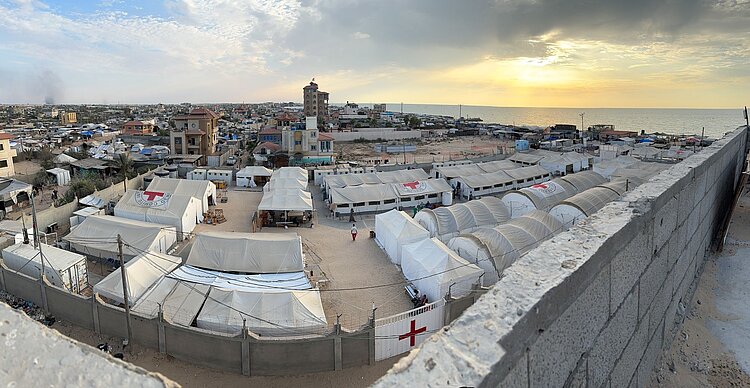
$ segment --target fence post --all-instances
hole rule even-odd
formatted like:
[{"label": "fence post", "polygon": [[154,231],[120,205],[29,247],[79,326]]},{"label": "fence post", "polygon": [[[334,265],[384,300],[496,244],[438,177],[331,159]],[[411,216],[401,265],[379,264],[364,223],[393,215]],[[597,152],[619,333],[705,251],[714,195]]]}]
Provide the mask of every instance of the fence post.
[{"label": "fence post", "polygon": [[97,301],[97,295],[98,294],[94,293],[91,298],[92,304],[92,315],[93,319],[94,329],[97,334],[101,334],[101,333],[98,310]]},{"label": "fence post", "polygon": [[161,304],[158,304],[159,309],[157,327],[158,325],[158,336],[159,352],[163,354],[167,354],[166,353],[165,328],[163,318],[163,309]]},{"label": "fence post", "polygon": [[46,314],[49,314],[49,308],[47,300],[46,289],[46,277],[43,273],[40,278],[40,290],[42,302],[42,306]]},{"label": "fence post", "polygon": [[7,290],[5,280],[5,276],[4,274],[5,272],[4,267],[3,269],[1,265],[0,267],[0,288],[5,291],[7,292]]},{"label": "fence post", "polygon": [[372,313],[369,324],[370,329],[369,332],[369,356],[368,365],[373,365],[375,362],[375,345],[376,347],[375,340],[375,308],[373,308]]},{"label": "fence post", "polygon": [[341,334],[341,326],[339,320],[340,315],[337,315],[337,321],[334,327],[334,370],[338,371],[343,369],[342,366],[342,354],[341,341],[342,343]]},{"label": "fence post", "polygon": [[247,376],[251,376],[251,370],[250,347],[250,339],[248,333],[248,329],[243,327],[242,348],[241,354],[242,370],[242,375]]}]

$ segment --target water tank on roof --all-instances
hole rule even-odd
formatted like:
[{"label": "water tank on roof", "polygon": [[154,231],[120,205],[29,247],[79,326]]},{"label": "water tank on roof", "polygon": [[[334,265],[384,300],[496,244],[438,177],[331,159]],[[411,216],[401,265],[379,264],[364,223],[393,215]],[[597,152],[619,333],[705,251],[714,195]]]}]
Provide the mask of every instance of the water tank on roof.
[{"label": "water tank on roof", "polygon": [[163,168],[168,172],[168,177],[171,178],[177,178],[178,176],[178,166],[174,165],[168,165]]},{"label": "water tank on roof", "polygon": [[154,178],[154,174],[150,174],[146,176],[144,176],[143,181],[143,183],[144,187],[148,187],[153,180]]}]

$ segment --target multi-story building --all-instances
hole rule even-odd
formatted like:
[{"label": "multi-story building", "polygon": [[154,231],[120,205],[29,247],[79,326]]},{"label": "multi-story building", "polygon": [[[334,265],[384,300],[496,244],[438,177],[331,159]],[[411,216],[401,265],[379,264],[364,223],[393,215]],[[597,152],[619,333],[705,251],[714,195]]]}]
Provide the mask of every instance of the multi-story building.
[{"label": "multi-story building", "polygon": [[334,162],[333,137],[327,134],[319,132],[317,128],[317,119],[314,115],[306,118],[306,123],[296,123],[289,127],[284,127],[281,132],[282,136],[281,150],[289,155],[290,164],[331,164]]},{"label": "multi-story building", "polygon": [[176,116],[174,118],[175,128],[170,131],[170,146],[172,155],[178,155],[182,154],[191,155],[202,155],[206,156],[201,164],[207,163],[207,157],[212,155],[216,152],[216,146],[218,142],[218,123],[219,115],[209,109],[203,108],[195,108],[188,115]]},{"label": "multi-story building", "polygon": [[328,106],[329,94],[330,93],[318,90],[318,84],[314,82],[309,82],[311,83],[303,88],[303,103],[304,101],[303,112],[306,117],[317,117],[317,121],[320,123],[328,114]]},{"label": "multi-story building", "polygon": [[73,124],[77,123],[77,116],[76,112],[69,112],[61,111],[57,114],[60,120],[60,124],[62,125],[66,125]]},{"label": "multi-story building", "polygon": [[129,121],[123,124],[122,134],[127,135],[151,135],[154,131],[154,120],[148,120],[144,121],[138,120],[132,120],[134,121]]},{"label": "multi-story building", "polygon": [[13,158],[17,155],[16,150],[10,147],[10,140],[13,136],[11,134],[0,132],[0,177],[10,177],[16,174],[15,173]]}]

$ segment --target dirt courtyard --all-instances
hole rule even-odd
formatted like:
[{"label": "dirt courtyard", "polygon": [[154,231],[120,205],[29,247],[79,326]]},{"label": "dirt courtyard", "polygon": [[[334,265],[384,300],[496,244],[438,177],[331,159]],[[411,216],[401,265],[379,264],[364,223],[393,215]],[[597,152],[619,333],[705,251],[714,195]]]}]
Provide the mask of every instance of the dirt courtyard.
[{"label": "dirt courtyard", "polygon": [[440,137],[404,140],[403,143],[394,141],[389,143],[396,144],[416,144],[417,151],[413,153],[399,154],[376,153],[373,148],[377,142],[357,143],[352,142],[342,143],[336,143],[334,147],[339,160],[364,161],[382,158],[384,163],[387,158],[389,163],[419,163],[440,162],[450,160],[457,160],[500,153],[503,147],[514,147],[514,143],[487,135],[477,136],[445,137]]}]

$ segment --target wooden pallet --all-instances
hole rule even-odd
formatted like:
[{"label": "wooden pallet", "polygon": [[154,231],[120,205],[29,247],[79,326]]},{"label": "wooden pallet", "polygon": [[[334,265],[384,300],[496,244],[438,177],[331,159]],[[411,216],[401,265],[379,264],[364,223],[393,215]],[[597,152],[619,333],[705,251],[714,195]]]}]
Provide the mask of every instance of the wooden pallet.
[{"label": "wooden pallet", "polygon": [[223,212],[223,209],[219,208],[215,208],[214,211],[214,216],[215,224],[226,222],[226,219]]}]

